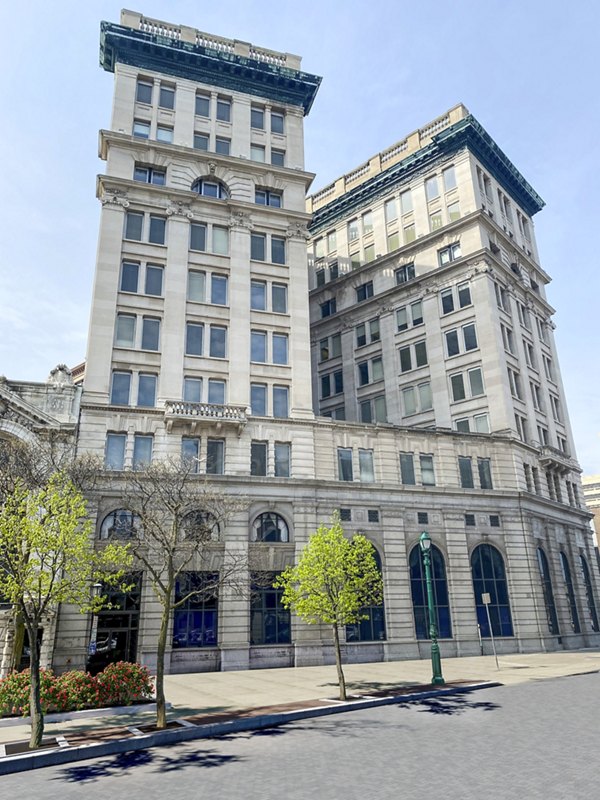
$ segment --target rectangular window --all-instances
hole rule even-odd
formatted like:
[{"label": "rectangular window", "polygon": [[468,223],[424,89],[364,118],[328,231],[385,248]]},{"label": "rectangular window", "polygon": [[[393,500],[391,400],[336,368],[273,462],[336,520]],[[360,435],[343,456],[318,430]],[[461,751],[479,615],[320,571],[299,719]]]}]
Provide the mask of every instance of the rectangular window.
[{"label": "rectangular window", "polygon": [[160,320],[148,317],[144,317],[142,321],[142,331],[141,350],[159,351]]},{"label": "rectangular window", "polygon": [[195,101],[195,113],[197,116],[208,117],[210,116],[210,97],[206,95],[200,94],[196,94]]},{"label": "rectangular window", "polygon": [[336,313],[337,309],[336,304],[336,298],[332,298],[320,304],[321,318],[325,318],[331,315]]},{"label": "rectangular window", "polygon": [[166,172],[163,170],[159,170],[152,167],[145,167],[136,165],[134,169],[134,173],[133,177],[135,181],[158,185],[165,185],[166,181]]},{"label": "rectangular window", "polygon": [[426,192],[427,200],[430,201],[438,197],[439,195],[438,181],[436,176],[433,176],[425,180],[425,188]]},{"label": "rectangular window", "polygon": [[271,118],[271,132],[278,134],[284,134],[284,116],[282,113],[274,112],[272,111],[270,116]]},{"label": "rectangular window", "polygon": [[415,391],[414,387],[407,387],[402,390],[402,396],[404,411],[404,416],[409,416],[417,413],[417,404]]},{"label": "rectangular window", "polygon": [[428,381],[427,383],[419,384],[417,388],[419,395],[420,411],[432,410],[433,406],[432,393],[431,389],[431,385]]},{"label": "rectangular window", "polygon": [[464,326],[462,328],[465,351],[469,351],[475,349],[477,349],[478,345],[477,339],[476,328],[475,323]]},{"label": "rectangular window", "polygon": [[266,311],[266,283],[257,281],[251,281],[251,309],[255,310]]},{"label": "rectangular window", "polygon": [[267,458],[268,444],[265,442],[251,441],[251,476],[267,476]]},{"label": "rectangular window", "polygon": [[478,458],[478,469],[481,489],[492,489],[491,463],[489,458]]},{"label": "rectangular window", "polygon": [[229,100],[217,98],[217,110],[216,114],[217,120],[227,122],[231,122],[231,103]]},{"label": "rectangular window", "polygon": [[348,241],[351,242],[358,240],[360,235],[359,230],[358,220],[354,219],[348,223],[347,228]]},{"label": "rectangular window", "polygon": [[163,274],[164,270],[162,266],[148,264],[146,268],[145,281],[145,294],[153,296],[162,296]]},{"label": "rectangular window", "polygon": [[264,146],[260,145],[251,144],[250,151],[250,157],[252,161],[263,163],[266,161],[266,151]]},{"label": "rectangular window", "polygon": [[126,212],[125,219],[125,232],[124,237],[129,240],[140,241],[142,240],[143,221],[144,217],[143,213],[133,212]]},{"label": "rectangular window", "polygon": [[229,232],[227,228],[213,226],[212,231],[212,253],[220,255],[227,255],[229,251]]},{"label": "rectangular window", "polygon": [[446,314],[450,313],[454,311],[454,298],[453,291],[451,288],[442,291],[440,296],[442,305],[442,314]]},{"label": "rectangular window", "polygon": [[166,228],[166,219],[158,216],[150,215],[150,221],[148,241],[151,243],[163,245],[165,244]]},{"label": "rectangular window", "polygon": [[194,133],[193,142],[193,147],[200,150],[204,151],[208,151],[209,147],[209,136],[206,134]]},{"label": "rectangular window", "polygon": [[363,214],[361,218],[363,235],[373,233],[373,216],[371,211],[368,211]]},{"label": "rectangular window", "polygon": [[213,274],[211,277],[211,303],[219,305],[227,305],[228,284],[228,280],[227,276]]},{"label": "rectangular window", "polygon": [[282,194],[279,192],[263,189],[255,188],[255,203],[261,205],[274,207],[278,208],[282,208]]},{"label": "rectangular window", "polygon": [[400,368],[401,372],[406,372],[412,370],[412,365],[411,350],[410,345],[406,347],[400,348],[399,352],[400,360]]},{"label": "rectangular window", "polygon": [[136,317],[133,315],[129,315],[118,313],[116,321],[115,342],[115,346],[126,347],[135,347],[135,333]]},{"label": "rectangular window", "polygon": [[460,217],[460,207],[459,202],[455,202],[447,205],[447,210],[449,221],[452,222],[457,221]]},{"label": "rectangular window", "polygon": [[373,450],[359,449],[358,453],[359,457],[359,464],[360,480],[363,482],[374,482]]},{"label": "rectangular window", "polygon": [[181,460],[193,474],[198,472],[198,464],[200,453],[200,438],[188,437],[183,436],[181,442]]},{"label": "rectangular window", "polygon": [[204,272],[194,271],[190,271],[188,274],[188,287],[187,294],[188,300],[196,302],[205,302],[205,296],[206,276]]},{"label": "rectangular window", "polygon": [[411,224],[404,227],[403,229],[404,237],[404,241],[406,245],[416,240],[416,230],[414,224]]},{"label": "rectangular window", "polygon": [[458,330],[453,330],[445,333],[447,355],[450,357],[460,353],[459,347]]},{"label": "rectangular window", "polygon": [[123,262],[121,272],[120,290],[126,292],[132,292],[134,293],[138,291],[138,283],[140,264],[133,262]]},{"label": "rectangular window", "polygon": [[475,368],[468,371],[469,382],[471,394],[472,397],[478,396],[483,394],[484,390],[482,372],[481,368]]},{"label": "rectangular window", "polygon": [[209,379],[208,384],[208,403],[214,405],[225,405],[225,381],[218,379]]},{"label": "rectangular window", "polygon": [[173,143],[173,128],[165,126],[158,125],[156,137],[158,141],[166,143]]},{"label": "rectangular window", "polygon": [[433,455],[420,455],[421,479],[423,486],[435,486],[435,481],[433,459]]},{"label": "rectangular window", "polygon": [[342,481],[353,481],[352,448],[337,448],[338,460],[338,478]]},{"label": "rectangular window", "polygon": [[146,121],[140,120],[134,120],[133,127],[133,137],[147,139],[150,137],[150,123]]},{"label": "rectangular window", "polygon": [[488,413],[474,415],[475,431],[478,433],[489,433],[490,431]]},{"label": "rectangular window", "polygon": [[152,104],[152,96],[153,84],[147,81],[138,80],[136,86],[136,102],[147,104]]},{"label": "rectangular window", "polygon": [[459,307],[462,308],[471,305],[472,302],[469,284],[465,282],[457,285],[458,293]]},{"label": "rectangular window", "polygon": [[447,192],[457,187],[456,179],[455,170],[453,166],[443,170],[442,174],[444,186],[444,190]]},{"label": "rectangular window", "polygon": [[472,465],[472,461],[470,457],[458,456],[458,462],[460,478],[460,484],[462,488],[474,488]]},{"label": "rectangular window", "polygon": [[414,466],[414,458],[412,453],[400,453],[400,461],[401,481],[403,485],[416,485],[416,480]]},{"label": "rectangular window", "polygon": [[273,386],[273,416],[277,418],[287,418],[289,415],[289,391],[288,387],[280,386]]},{"label": "rectangular window", "polygon": [[465,399],[466,395],[463,374],[459,373],[450,377],[451,383],[453,401],[457,402]]},{"label": "rectangular window", "polygon": [[425,366],[428,362],[426,346],[426,341],[420,341],[422,342],[417,342],[414,346],[416,367]]},{"label": "rectangular window", "polygon": [[432,232],[442,227],[443,225],[442,213],[441,210],[436,210],[431,213],[429,217],[430,229]]},{"label": "rectangular window", "polygon": [[251,362],[266,363],[267,359],[267,333],[260,331],[251,331]]},{"label": "rectangular window", "polygon": [[209,474],[224,474],[224,448],[225,442],[221,439],[209,439],[207,441],[207,450],[206,473]]},{"label": "rectangular window", "polygon": [[175,89],[161,84],[159,92],[159,107],[170,110],[174,110],[175,100]]},{"label": "rectangular window", "polygon": [[288,336],[284,334],[274,334],[272,336],[272,362],[275,364],[288,364]]},{"label": "rectangular window", "polygon": [[190,249],[203,252],[206,251],[206,224],[190,223]]},{"label": "rectangular window", "polygon": [[215,358],[226,358],[226,350],[227,328],[219,326],[211,325],[210,328],[210,337],[209,356]]},{"label": "rectangular window", "polygon": [[286,264],[285,239],[281,237],[271,236],[271,261],[275,264]]},{"label": "rectangular window", "polygon": [[411,263],[403,266],[397,269],[395,273],[396,284],[400,284],[409,281],[415,277],[415,269],[414,264]]},{"label": "rectangular window", "polygon": [[284,284],[274,284],[272,286],[272,311],[275,313],[287,313],[288,308],[287,305],[287,286]]},{"label": "rectangular window", "polygon": [[290,443],[285,442],[276,442],[274,446],[275,464],[275,477],[290,477],[291,471],[291,447]]},{"label": "rectangular window", "polygon": [[411,190],[406,191],[401,193],[400,197],[401,213],[404,214],[410,213],[413,209]]},{"label": "rectangular window", "polygon": [[186,323],[186,342],[185,355],[201,356],[203,349],[203,334],[204,328],[203,324],[193,323]]},{"label": "rectangular window", "polygon": [[133,469],[139,469],[151,464],[152,460],[153,436],[151,435],[139,434],[134,434],[134,444],[132,465]]},{"label": "rectangular window", "polygon": [[400,240],[398,232],[393,232],[388,234],[387,239],[387,248],[388,252],[392,252],[400,247]]},{"label": "rectangular window", "polygon": [[373,282],[369,281],[355,288],[357,302],[362,302],[368,299],[373,296]]},{"label": "rectangular window", "polygon": [[440,266],[443,266],[448,263],[461,257],[461,250],[460,243],[456,242],[449,246],[438,251],[438,257]]},{"label": "rectangular window", "polygon": [[110,403],[114,405],[129,405],[131,380],[131,373],[127,372],[120,372],[114,371],[112,377]]},{"label": "rectangular window", "polygon": [[139,376],[138,385],[138,398],[137,405],[141,407],[148,407],[153,408],[156,404],[157,376],[150,374],[145,374],[141,373]]},{"label": "rectangular window", "polygon": [[285,151],[271,148],[271,164],[277,166],[284,167],[285,157]]},{"label": "rectangular window", "polygon": [[252,105],[251,110],[251,128],[260,130],[264,130],[264,109]]},{"label": "rectangular window", "polygon": [[184,401],[197,403],[201,402],[202,380],[201,378],[184,377],[183,398]]},{"label": "rectangular window", "polygon": [[251,259],[261,261],[266,261],[266,234],[253,234],[251,236]]},{"label": "rectangular window", "polygon": [[384,209],[385,220],[386,224],[388,224],[396,220],[397,220],[397,211],[396,202],[394,198],[392,198],[385,202]]},{"label": "rectangular window", "polygon": [[255,416],[267,416],[267,386],[263,384],[251,383],[251,393],[250,397],[251,403],[251,414]]},{"label": "rectangular window", "polygon": [[218,154],[229,156],[231,143],[229,139],[224,138],[220,137],[216,137],[215,146],[215,152]]},{"label": "rectangular window", "polygon": [[105,455],[105,468],[112,470],[123,470],[124,464],[126,440],[127,436],[123,433],[108,433],[106,438]]}]

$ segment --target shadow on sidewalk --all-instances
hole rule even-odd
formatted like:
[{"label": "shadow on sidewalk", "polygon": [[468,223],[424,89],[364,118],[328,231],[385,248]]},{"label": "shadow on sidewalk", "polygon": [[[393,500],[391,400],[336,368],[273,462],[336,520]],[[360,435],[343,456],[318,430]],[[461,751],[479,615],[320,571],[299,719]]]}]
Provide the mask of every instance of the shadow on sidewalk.
[{"label": "shadow on sidewalk", "polygon": [[181,752],[182,748],[179,744],[179,751],[171,756],[166,751],[170,748],[178,747],[176,745],[166,745],[161,747],[160,752],[155,749],[128,752],[80,766],[74,766],[65,768],[52,780],[71,783],[88,783],[95,782],[107,777],[124,777],[130,775],[136,768],[153,766],[153,772],[164,773],[174,772],[193,767],[208,768],[217,767],[240,760],[238,756],[221,754],[208,751],[199,751]]},{"label": "shadow on sidewalk", "polygon": [[473,694],[465,692],[464,694],[457,694],[432,698],[405,704],[400,704],[407,709],[414,709],[422,713],[428,713],[440,715],[453,715],[462,714],[468,711],[474,710],[491,711],[501,708],[499,704],[491,702],[479,701],[471,701],[470,698]]}]

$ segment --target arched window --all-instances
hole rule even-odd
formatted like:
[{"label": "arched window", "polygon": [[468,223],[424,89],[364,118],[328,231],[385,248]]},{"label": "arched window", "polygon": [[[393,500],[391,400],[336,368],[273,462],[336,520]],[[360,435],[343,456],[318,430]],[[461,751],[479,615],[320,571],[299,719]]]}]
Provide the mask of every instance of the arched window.
[{"label": "arched window", "polygon": [[598,620],[592,586],[590,573],[586,558],[583,554],[580,554],[580,563],[586,592],[586,596],[589,615],[590,624],[592,631],[597,632],[599,631]]},{"label": "arched window", "polygon": [[227,187],[220,180],[213,178],[199,178],[191,185],[191,190],[201,195],[217,199],[229,199],[229,193]]},{"label": "arched window", "polygon": [[[386,639],[385,618],[385,610],[383,600],[381,605],[363,607],[361,611],[367,618],[346,626],[346,640],[348,643],[353,642],[382,641]],[[382,567],[381,558],[377,550],[373,547],[373,554],[379,574],[382,574]]]},{"label": "arched window", "polygon": [[549,632],[554,635],[559,635],[560,633],[554,598],[550,572],[548,561],[544,551],[541,547],[537,547],[537,553],[538,563],[542,585],[544,600],[548,623]]},{"label": "arched window", "polygon": [[561,565],[570,611],[572,628],[574,633],[580,633],[580,626],[575,595],[568,558],[562,550],[560,556]]},{"label": "arched window", "polygon": [[478,622],[482,638],[490,638],[490,628],[485,605],[482,598],[483,594],[490,594],[490,602],[488,606],[493,636],[513,636],[513,630],[504,563],[502,556],[496,548],[488,544],[481,544],[474,549],[471,558],[472,576]]},{"label": "arched window", "polygon": [[[409,557],[412,601],[416,635],[417,639],[429,639],[429,620],[427,600],[427,589],[420,545],[416,545],[412,550]],[[430,550],[431,558],[434,601],[437,614],[437,628],[439,638],[452,638],[451,618],[444,558],[440,550],[432,545]]]},{"label": "arched window", "polygon": [[183,520],[183,531],[185,539],[199,543],[210,541],[217,541],[220,537],[220,525],[215,515],[210,512],[202,510],[194,510],[186,515]]},{"label": "arched window", "polygon": [[100,539],[107,539],[111,538],[128,539],[138,535],[141,528],[140,518],[127,509],[116,509],[108,514],[104,519],[101,525],[100,532]]},{"label": "arched window", "polygon": [[261,542],[289,542],[289,531],[287,523],[279,514],[271,512],[266,512],[259,515],[255,520],[252,526],[252,541]]}]

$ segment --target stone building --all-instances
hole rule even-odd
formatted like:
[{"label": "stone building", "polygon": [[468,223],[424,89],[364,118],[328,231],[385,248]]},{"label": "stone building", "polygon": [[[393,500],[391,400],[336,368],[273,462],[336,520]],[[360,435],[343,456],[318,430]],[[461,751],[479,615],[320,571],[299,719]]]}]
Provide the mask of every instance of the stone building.
[{"label": "stone building", "polygon": [[[96,183],[101,207],[99,243],[78,435],[79,451],[101,454],[115,479],[92,505],[98,542],[129,524],[119,495],[120,472],[168,456],[194,458],[200,479],[249,500],[220,534],[219,553],[259,554],[265,569],[276,573],[293,561],[317,526],[339,510],[347,532],[361,531],[375,544],[384,580],[384,606],[367,609],[365,621],[344,631],[347,661],[405,658],[428,654],[424,585],[417,539],[424,528],[431,533],[442,654],[479,654],[491,635],[481,594],[490,593],[492,627],[500,652],[569,648],[600,642],[597,617],[598,579],[558,369],[544,287],[549,278],[539,265],[531,218],[543,203],[485,131],[461,106],[305,201],[313,176],[304,166],[303,126],[321,79],[301,71],[300,58],[123,11],[120,24],[101,23],[101,65],[115,77],[111,129],[100,131],[100,155],[107,167]],[[174,618],[166,664],[171,672],[318,664],[334,659],[328,630],[302,624],[282,609],[278,592],[261,582],[248,598],[226,591]],[[98,619],[98,643],[109,657],[137,658],[154,665],[158,612],[147,575],[141,575],[137,591]],[[62,608],[52,661],[58,670],[86,664],[91,620]]]}]

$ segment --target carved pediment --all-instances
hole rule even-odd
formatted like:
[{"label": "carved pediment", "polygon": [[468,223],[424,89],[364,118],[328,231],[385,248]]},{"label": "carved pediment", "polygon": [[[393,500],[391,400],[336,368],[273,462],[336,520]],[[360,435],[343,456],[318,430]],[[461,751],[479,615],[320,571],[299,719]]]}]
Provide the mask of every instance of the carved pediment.
[{"label": "carved pediment", "polygon": [[17,393],[10,389],[9,385],[5,381],[0,383],[0,425],[4,422],[11,422],[34,432],[38,432],[45,429],[58,429],[62,426],[59,421],[42,410],[23,400]]}]

